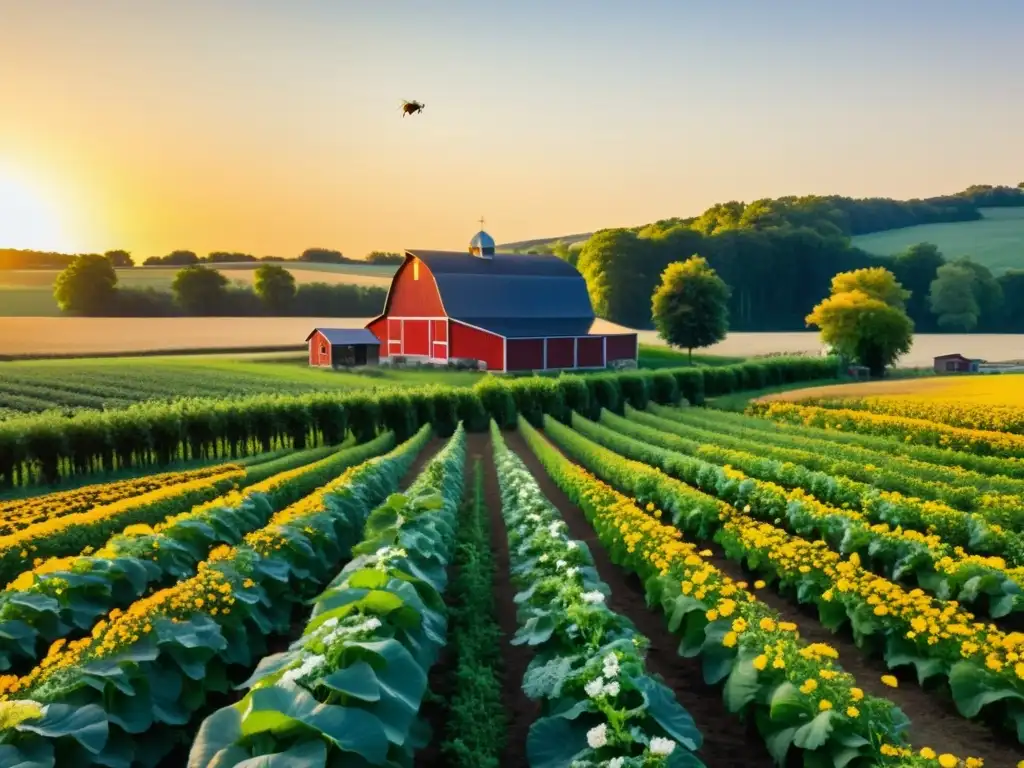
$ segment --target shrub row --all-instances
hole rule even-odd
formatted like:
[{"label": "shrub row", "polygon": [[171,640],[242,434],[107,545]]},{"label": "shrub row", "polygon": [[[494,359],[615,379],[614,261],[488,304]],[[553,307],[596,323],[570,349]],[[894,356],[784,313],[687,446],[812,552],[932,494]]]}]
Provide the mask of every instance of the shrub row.
[{"label": "shrub row", "polygon": [[170,403],[146,402],[120,410],[78,413],[67,417],[52,412],[0,421],[0,488],[36,481],[54,483],[68,477],[142,466],[159,467],[181,459],[236,458],[250,453],[340,443],[349,430],[362,442],[383,430],[392,430],[401,441],[429,422],[442,437],[451,435],[460,420],[472,431],[485,431],[492,417],[503,427],[512,427],[519,413],[537,425],[547,413],[565,422],[573,411],[596,416],[602,407],[621,414],[624,402],[642,410],[649,401],[673,405],[682,398],[699,405],[704,397],[798,381],[835,377],[839,366],[835,358],[775,358],[757,362],[712,368],[680,368],[552,377],[486,378],[472,388],[441,386],[333,392],[296,395],[258,395],[235,399],[188,399]]}]

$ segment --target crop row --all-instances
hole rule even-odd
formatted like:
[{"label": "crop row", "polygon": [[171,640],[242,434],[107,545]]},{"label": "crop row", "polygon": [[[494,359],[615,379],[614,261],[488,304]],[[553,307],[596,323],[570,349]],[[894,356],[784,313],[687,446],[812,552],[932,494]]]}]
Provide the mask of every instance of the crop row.
[{"label": "crop row", "polygon": [[0,502],[0,536],[5,536],[39,522],[85,511],[98,506],[102,506],[147,494],[165,487],[210,477],[230,471],[231,467],[222,464],[183,471],[157,474],[108,483],[91,485],[71,490]]},{"label": "crop row", "polygon": [[[911,462],[918,468],[932,466],[950,469],[952,476],[959,478],[962,472],[973,473],[970,477],[986,476],[997,481],[1003,478],[1017,482],[1024,480],[1024,462],[1015,459],[995,456],[983,456],[968,452],[917,444],[903,440],[863,433],[808,426],[801,422],[758,418],[752,415],[705,409],[688,409],[694,413],[713,420],[716,426],[725,424],[772,435],[781,439],[805,439],[817,444],[822,443],[839,446],[854,453],[867,451],[866,461],[877,461],[876,455],[884,455],[896,460]],[[661,416],[660,405],[652,404],[651,411]]]},{"label": "crop row", "polygon": [[884,523],[871,523],[861,511],[825,505],[801,488],[789,490],[773,482],[755,479],[732,467],[724,467],[661,447],[659,434],[605,412],[599,425],[576,415],[572,423],[577,432],[615,452],[657,468],[687,484],[735,506],[748,506],[754,515],[768,522],[784,523],[790,531],[802,536],[820,537],[842,555],[857,554],[874,569],[897,581],[910,581],[941,598],[953,598],[964,604],[976,603],[995,619],[1024,609],[1024,568],[1009,568],[1001,558],[968,555],[960,548],[947,546],[938,536]]},{"label": "crop row", "polygon": [[826,440],[815,440],[784,434],[759,432],[748,425],[762,421],[741,415],[724,414],[743,421],[732,421],[719,416],[722,412],[699,408],[671,408],[654,405],[649,408],[648,419],[652,416],[667,420],[673,431],[707,442],[711,438],[720,446],[749,451],[753,446],[766,457],[787,461],[905,495],[942,501],[963,511],[980,511],[996,523],[1024,525],[1024,481],[1006,477],[982,475],[957,468],[943,467],[865,450],[860,450]]},{"label": "crop row", "polygon": [[[501,754],[508,742],[509,718],[504,707],[502,682],[505,676],[501,629],[498,621],[495,582],[497,571],[496,555],[491,545],[491,527],[483,489],[482,457],[475,457],[473,465],[473,489],[460,511],[454,558],[451,564],[452,578],[445,597],[449,618],[449,643],[454,659],[454,669],[438,684],[435,693],[442,694],[447,687],[442,710],[444,718],[444,734],[435,734],[436,750],[445,765],[454,768],[499,768]],[[420,758],[427,765],[431,755]]]},{"label": "crop row", "polygon": [[198,568],[196,575],[133,603],[125,612],[116,610],[95,625],[89,635],[69,643],[57,641],[39,664],[25,676],[0,678],[2,700],[21,702],[19,717],[7,720],[1,741],[16,757],[39,765],[154,764],[171,751],[182,735],[180,730],[207,701],[210,694],[229,691],[233,668],[250,666],[263,652],[266,636],[288,630],[293,609],[327,583],[360,540],[368,513],[397,489],[400,479],[430,436],[426,428],[389,453],[355,466],[321,489],[274,515],[266,526],[245,536],[240,546],[218,546]]},{"label": "crop row", "polygon": [[703,766],[692,753],[685,761],[677,752],[698,750],[703,740],[694,722],[666,685],[645,670],[645,653],[649,643],[626,618],[608,609],[605,600],[610,591],[599,578],[586,543],[568,538],[565,522],[543,494],[521,460],[508,450],[495,423],[491,432],[509,543],[512,582],[521,590],[515,597],[520,628],[512,642],[531,647],[535,652],[523,679],[523,689],[530,698],[542,701],[541,717],[532,723],[527,740],[527,756],[530,768],[556,768],[569,765],[607,765],[631,759],[635,765],[660,766],[673,754],[673,765]]},{"label": "crop row", "polygon": [[975,453],[980,455],[1012,458],[1020,462],[1024,457],[1024,435],[955,427],[927,420],[881,414],[851,409],[831,409],[786,402],[752,402],[748,407],[747,413],[769,419],[834,430],[861,432],[893,438],[906,442]]},{"label": "crop row", "polygon": [[[1007,530],[982,513],[963,512],[941,502],[925,500],[875,488],[866,484],[763,456],[771,450],[754,444],[748,451],[734,450],[682,437],[687,428],[670,421],[633,411],[629,420],[616,423],[659,445],[718,464],[734,467],[753,477],[777,483],[791,489],[802,488],[820,500],[840,507],[861,509],[868,519],[939,536],[944,543],[982,554],[1002,557],[1013,567],[1024,566],[1024,535],[1012,529]],[[1020,527],[1021,520],[1011,515],[1006,521]],[[985,509],[986,513],[996,517],[998,510]]]},{"label": "crop row", "polygon": [[869,411],[873,413],[920,419],[970,429],[1013,433],[1024,436],[1024,407],[1019,405],[970,403],[954,398],[931,398],[908,396],[901,396],[897,398],[877,397],[843,398],[809,398],[801,400],[801,404],[831,408],[838,408]]},{"label": "crop row", "polygon": [[[803,765],[938,766],[938,762],[916,756],[905,742],[907,716],[889,700],[869,695],[839,666],[837,650],[828,645],[801,641],[796,625],[785,621],[741,583],[733,580],[704,559],[711,553],[683,540],[680,529],[660,522],[661,512],[652,500],[635,502],[567,459],[528,424],[520,426],[530,446],[552,478],[585,514],[614,561],[636,573],[645,583],[648,603],[664,611],[670,630],[680,636],[679,654],[700,658],[707,682],[723,685],[723,699],[729,711],[751,715],[771,754],[781,766],[793,748],[800,751]],[[691,498],[679,495],[670,498],[666,511],[711,501],[697,493]],[[572,431],[557,424],[559,434]],[[953,757],[954,767],[963,764]]]},{"label": "crop row", "polygon": [[323,443],[338,443],[350,429],[363,442],[384,428],[392,430],[400,440],[430,422],[438,434],[450,435],[460,420],[472,431],[485,431],[492,416],[503,426],[512,426],[518,411],[536,421],[545,413],[567,418],[570,409],[586,413],[607,407],[620,412],[623,401],[643,409],[649,400],[674,405],[682,395],[692,402],[738,384],[754,386],[834,376],[837,362],[831,358],[781,358],[762,362],[715,368],[686,368],[571,376],[500,379],[489,376],[472,388],[442,386],[330,392],[315,394],[186,399],[170,403],[149,402],[118,410],[81,412],[69,418],[51,413],[0,421],[0,487],[25,485],[35,481],[54,483],[70,475],[146,466],[161,467],[178,460],[240,456],[254,450],[263,452],[283,447],[300,449]]},{"label": "crop row", "polygon": [[386,433],[373,441],[342,451],[312,463],[274,475],[241,491],[236,490],[184,513],[171,516],[154,526],[135,524],[116,534],[95,552],[47,560],[17,576],[0,594],[0,669],[10,669],[17,660],[37,661],[41,642],[48,645],[77,631],[89,629],[98,617],[142,597],[146,591],[194,575],[198,564],[219,544],[237,545],[246,534],[267,524],[272,516],[353,466],[394,447],[393,434]]},{"label": "crop row", "polygon": [[443,597],[454,547],[458,505],[463,492],[464,432],[461,428],[405,493],[392,495],[369,515],[362,540],[352,550],[353,558],[314,601],[314,610],[301,638],[285,652],[266,657],[242,687],[250,690],[235,704],[218,710],[203,721],[189,757],[189,768],[233,768],[258,760],[314,768],[362,758],[356,765],[408,765],[423,741],[414,725],[427,687],[427,675],[447,637]]},{"label": "crop row", "polygon": [[956,706],[964,717],[975,718],[984,710],[1021,738],[1024,732],[1024,634],[1003,632],[995,626],[979,622],[955,603],[933,599],[919,589],[909,591],[862,568],[856,552],[845,560],[823,541],[809,541],[788,534],[769,523],[763,523],[647,465],[624,458],[549,420],[544,426],[556,443],[588,468],[618,488],[670,510],[674,524],[699,536],[715,535],[729,558],[742,562],[794,594],[798,601],[816,606],[823,624],[834,632],[848,625],[859,645],[880,651],[890,668],[912,664],[921,682],[933,677],[947,680]]}]

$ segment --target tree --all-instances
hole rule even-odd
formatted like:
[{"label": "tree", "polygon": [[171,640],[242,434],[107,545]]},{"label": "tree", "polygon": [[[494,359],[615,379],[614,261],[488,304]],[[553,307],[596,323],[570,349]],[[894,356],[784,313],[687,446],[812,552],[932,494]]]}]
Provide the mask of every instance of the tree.
[{"label": "tree", "polygon": [[104,255],[112,264],[116,268],[132,268],[134,264],[128,251],[118,249],[105,252]]},{"label": "tree", "polygon": [[[807,326],[817,326],[821,331],[822,340],[840,354],[869,368],[872,376],[881,376],[885,369],[911,348],[914,324],[902,307],[902,296],[905,292],[893,276],[856,274],[874,270],[856,270],[855,272],[837,275],[832,281],[833,293],[815,307],[806,318]],[[894,302],[899,302],[899,306],[884,300],[879,296],[887,297]],[[873,296],[858,286],[863,286],[873,291]]]},{"label": "tree", "polygon": [[868,296],[900,310],[904,310],[906,301],[910,296],[910,292],[905,290],[893,273],[882,267],[874,267],[840,273],[833,277],[831,292],[835,295],[859,290]]},{"label": "tree", "polygon": [[958,259],[952,263],[965,268],[971,272],[975,278],[972,287],[979,309],[978,318],[978,330],[987,331],[996,330],[1003,315],[1003,292],[1000,284],[987,267],[973,261],[967,256]]},{"label": "tree", "polygon": [[218,315],[224,304],[227,294],[228,279],[221,272],[199,265],[193,265],[180,270],[176,273],[172,285],[172,291],[179,306],[189,315]]},{"label": "tree", "polygon": [[342,263],[347,261],[340,251],[322,248],[309,248],[302,252],[298,259],[300,261],[319,263]]},{"label": "tree", "polygon": [[919,330],[924,331],[934,326],[934,319],[930,310],[929,297],[931,283],[936,279],[938,269],[945,263],[944,257],[935,245],[928,243],[917,243],[896,256],[892,269],[900,283],[910,291],[911,295],[906,303],[907,312],[914,321]]},{"label": "tree", "polygon": [[932,282],[929,297],[932,312],[937,316],[939,326],[946,329],[969,332],[977,326],[980,314],[980,310],[976,296],[976,287],[977,277],[971,269],[959,263],[951,263],[943,266],[938,270],[936,279]]},{"label": "tree", "polygon": [[296,295],[296,285],[294,277],[289,271],[278,265],[264,264],[255,269],[254,288],[256,294],[262,302],[272,313],[279,314],[285,312],[291,306]]},{"label": "tree", "polygon": [[728,304],[730,289],[702,256],[694,255],[684,262],[671,263],[662,273],[661,282],[652,298],[652,317],[660,336],[670,345],[685,348],[692,363],[692,349],[709,346],[723,339],[728,331]]},{"label": "tree", "polygon": [[76,257],[56,278],[54,284],[54,294],[58,307],[65,312],[86,315],[94,315],[101,314],[111,306],[116,297],[117,276],[111,261],[104,256],[97,254],[90,254]]},{"label": "tree", "polygon": [[369,253],[365,258],[366,263],[373,264],[394,265],[398,265],[403,263],[405,257],[402,253],[377,251],[376,250]]}]

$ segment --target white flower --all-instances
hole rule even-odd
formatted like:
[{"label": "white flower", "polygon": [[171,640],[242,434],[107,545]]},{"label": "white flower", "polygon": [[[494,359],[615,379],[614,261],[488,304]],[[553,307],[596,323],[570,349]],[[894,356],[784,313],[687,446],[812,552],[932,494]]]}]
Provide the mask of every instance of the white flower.
[{"label": "white flower", "polygon": [[555,564],[557,569],[561,569],[566,567],[567,565],[567,561],[560,559]]},{"label": "white flower", "polygon": [[609,653],[603,661],[604,671],[604,675],[609,678],[617,676],[619,669],[619,663],[617,658],[613,653]]},{"label": "white flower", "polygon": [[655,737],[651,739],[649,747],[652,754],[662,756],[668,756],[673,752],[676,746],[676,742],[670,739],[659,737]]},{"label": "white flower", "polygon": [[613,681],[603,686],[602,692],[604,695],[614,697],[618,695],[620,691],[620,685],[617,681]]},{"label": "white flower", "polygon": [[577,567],[571,567],[566,570],[566,575],[571,578],[575,577],[579,570]]},{"label": "white flower", "polygon": [[537,513],[532,513],[527,516],[527,520],[531,522],[538,523],[541,521],[541,517]]},{"label": "white flower", "polygon": [[590,604],[599,604],[605,602],[605,596],[599,591],[592,591],[583,593],[581,597],[584,602]]},{"label": "white flower", "polygon": [[603,723],[587,731],[587,744],[593,749],[598,749],[607,744],[607,725]]},{"label": "white flower", "polygon": [[566,545],[569,550],[577,550],[579,545],[577,541],[573,540],[569,541],[568,541]]},{"label": "white flower", "polygon": [[621,757],[616,757],[609,760],[606,764],[606,768],[623,768],[625,760],[625,758]]},{"label": "white flower", "polygon": [[540,556],[539,561],[542,563],[547,563],[549,559],[549,555],[545,553]]},{"label": "white flower", "polygon": [[604,683],[603,678],[598,677],[585,685],[585,691],[590,698],[593,698],[599,695],[603,689]]},{"label": "white flower", "polygon": [[368,631],[373,631],[380,628],[382,626],[382,622],[376,617],[372,617],[365,622],[365,623],[361,625],[360,629]]},{"label": "white flower", "polygon": [[560,521],[555,521],[550,524],[548,529],[551,536],[555,536],[558,535],[561,525],[562,525]]}]

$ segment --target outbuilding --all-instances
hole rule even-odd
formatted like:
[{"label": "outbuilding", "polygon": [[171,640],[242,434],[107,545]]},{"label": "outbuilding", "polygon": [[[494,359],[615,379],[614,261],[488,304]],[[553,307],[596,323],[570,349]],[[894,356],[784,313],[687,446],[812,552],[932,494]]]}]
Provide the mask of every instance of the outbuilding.
[{"label": "outbuilding", "polygon": [[309,362],[311,366],[336,368],[372,365],[379,363],[379,355],[380,342],[374,334],[365,329],[349,329],[315,328],[306,338],[309,349]]},{"label": "outbuilding", "polygon": [[601,369],[615,362],[637,361],[638,335],[627,328],[612,332],[595,316],[584,279],[573,265],[553,255],[496,253],[494,240],[483,230],[472,238],[468,252],[421,250],[408,251],[391,284],[382,314],[366,326],[380,342],[382,362],[396,358],[439,364],[467,361],[493,372],[521,372],[555,370]]},{"label": "outbuilding", "polygon": [[956,372],[978,372],[981,360],[970,359],[958,353],[954,353],[945,355],[937,356],[933,359],[934,371],[937,373]]}]

